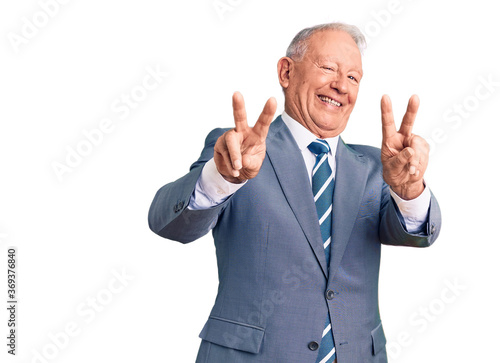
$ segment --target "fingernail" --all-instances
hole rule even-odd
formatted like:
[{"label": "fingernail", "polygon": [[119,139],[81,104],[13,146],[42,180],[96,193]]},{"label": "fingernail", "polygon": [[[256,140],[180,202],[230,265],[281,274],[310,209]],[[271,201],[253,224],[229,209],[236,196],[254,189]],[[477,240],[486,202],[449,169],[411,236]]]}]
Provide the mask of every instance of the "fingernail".
[{"label": "fingernail", "polygon": [[416,167],[414,166],[410,166],[409,172],[411,176],[412,175],[416,173]]},{"label": "fingernail", "polygon": [[408,158],[412,156],[411,152],[407,149],[405,151],[405,156]]},{"label": "fingernail", "polygon": [[239,160],[235,160],[234,164],[234,168],[238,170],[241,169],[242,165],[241,166],[241,161]]}]

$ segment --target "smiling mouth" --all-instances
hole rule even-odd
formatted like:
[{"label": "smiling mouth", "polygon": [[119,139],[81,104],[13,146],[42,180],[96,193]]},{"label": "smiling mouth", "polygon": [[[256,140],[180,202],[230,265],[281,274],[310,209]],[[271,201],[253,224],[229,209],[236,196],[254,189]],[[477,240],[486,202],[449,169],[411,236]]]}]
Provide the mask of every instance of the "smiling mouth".
[{"label": "smiling mouth", "polygon": [[342,105],[343,104],[333,99],[326,96],[320,95],[317,97],[322,101],[326,103],[337,107],[341,107]]}]

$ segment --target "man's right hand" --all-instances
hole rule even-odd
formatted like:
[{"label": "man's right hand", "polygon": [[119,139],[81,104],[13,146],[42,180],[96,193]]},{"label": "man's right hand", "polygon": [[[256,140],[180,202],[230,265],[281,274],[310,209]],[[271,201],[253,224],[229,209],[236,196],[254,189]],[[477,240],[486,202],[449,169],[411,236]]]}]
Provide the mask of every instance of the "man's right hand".
[{"label": "man's right hand", "polygon": [[261,114],[253,127],[248,126],[246,113],[243,96],[239,92],[235,92],[232,100],[235,128],[224,133],[217,141],[214,148],[214,159],[218,172],[228,181],[234,183],[241,183],[256,176],[261,168],[265,156],[266,148],[266,139],[268,131],[276,110],[277,104],[275,99],[271,98],[267,101]]}]

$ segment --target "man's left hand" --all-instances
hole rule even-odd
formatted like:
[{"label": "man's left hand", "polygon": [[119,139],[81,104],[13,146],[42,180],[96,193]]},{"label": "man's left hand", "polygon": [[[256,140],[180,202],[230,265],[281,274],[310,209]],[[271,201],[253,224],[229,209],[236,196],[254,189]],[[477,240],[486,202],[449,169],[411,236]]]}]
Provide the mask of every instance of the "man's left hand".
[{"label": "man's left hand", "polygon": [[429,145],[422,137],[413,134],[412,131],[419,105],[419,100],[418,96],[414,95],[410,98],[407,109],[399,130],[396,130],[392,108],[392,104],[389,96],[384,95],[381,101],[382,123],[383,136],[381,152],[381,159],[383,167],[383,177],[385,181],[392,189],[397,194],[403,199],[408,200],[416,198],[423,192],[424,188],[423,177],[428,164],[429,154]]}]

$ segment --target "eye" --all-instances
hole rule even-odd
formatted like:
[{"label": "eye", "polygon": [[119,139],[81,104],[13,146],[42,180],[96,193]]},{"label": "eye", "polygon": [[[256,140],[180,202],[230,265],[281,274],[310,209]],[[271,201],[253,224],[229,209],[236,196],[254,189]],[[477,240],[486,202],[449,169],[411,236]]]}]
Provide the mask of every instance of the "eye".
[{"label": "eye", "polygon": [[353,76],[348,76],[348,78],[356,82],[358,82],[358,80]]},{"label": "eye", "polygon": [[322,68],[329,71],[334,72],[336,72],[336,69],[331,67],[325,66],[322,67]]}]

